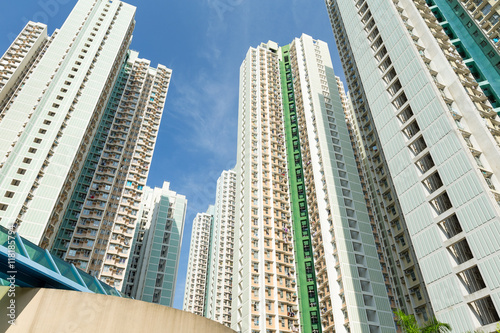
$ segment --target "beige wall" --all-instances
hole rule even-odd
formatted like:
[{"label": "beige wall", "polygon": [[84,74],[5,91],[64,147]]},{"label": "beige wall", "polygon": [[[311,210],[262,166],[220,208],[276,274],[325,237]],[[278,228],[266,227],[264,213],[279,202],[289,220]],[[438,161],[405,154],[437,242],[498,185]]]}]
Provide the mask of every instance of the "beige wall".
[{"label": "beige wall", "polygon": [[[142,332],[207,333],[234,333],[234,331],[218,323],[194,314],[171,308],[141,301],[110,296],[72,291],[49,289],[40,289],[18,288],[14,298],[7,295],[8,287],[0,287],[0,332],[12,333],[16,332],[25,333],[31,332],[42,333],[91,333],[104,332],[109,333]],[[14,326],[8,323],[8,306],[13,298],[15,301],[17,318]]]}]

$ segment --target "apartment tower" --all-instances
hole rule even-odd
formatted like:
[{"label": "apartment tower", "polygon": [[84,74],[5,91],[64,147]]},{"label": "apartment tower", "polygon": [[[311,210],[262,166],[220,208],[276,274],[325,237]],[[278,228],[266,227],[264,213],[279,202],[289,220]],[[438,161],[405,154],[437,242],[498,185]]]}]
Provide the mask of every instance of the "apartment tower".
[{"label": "apartment tower", "polygon": [[183,310],[202,316],[205,314],[207,290],[207,280],[209,261],[210,236],[214,218],[214,206],[210,205],[206,213],[198,213],[193,221],[188,266],[185,287]]},{"label": "apartment tower", "polygon": [[238,133],[237,162],[235,170],[237,175],[235,236],[234,257],[232,328],[237,331],[246,332],[266,332],[266,330],[290,332],[293,327],[298,327],[298,316],[291,313],[298,313],[298,307],[293,246],[291,231],[286,155],[285,146],[276,144],[278,139],[283,140],[284,132],[281,97],[278,47],[276,43],[270,41],[255,48],[250,48],[240,68],[240,83]]},{"label": "apartment tower", "polygon": [[500,14],[500,5],[497,1],[475,0],[460,1],[454,0],[427,0],[426,2],[439,23],[443,28],[443,32],[447,35],[475,79],[496,112],[500,114]]},{"label": "apartment tower", "polygon": [[231,323],[233,268],[234,226],[236,210],[235,206],[236,186],[236,173],[232,170],[227,171],[223,171],[217,182],[216,198],[214,208],[214,221],[211,230],[209,252],[207,286],[205,305],[205,317],[219,322],[229,327]]},{"label": "apartment tower", "polygon": [[240,94],[236,200],[238,207],[235,229],[235,243],[232,329],[244,332],[395,332],[395,326],[378,251],[369,217],[339,94],[339,89],[326,43],[305,35],[282,47],[271,41],[249,50],[240,71]]},{"label": "apartment tower", "polygon": [[172,70],[160,65],[156,68],[151,67],[149,60],[138,58],[138,52],[129,51],[106,107],[104,117],[93,140],[89,140],[90,152],[85,159],[81,173],[75,179],[75,186],[60,194],[59,202],[70,201],[66,207],[59,204],[54,211],[49,221],[49,230],[58,230],[52,234],[46,233],[51,251],[106,282],[121,290],[136,226],[140,220],[139,208],[149,172]]},{"label": "apartment tower", "polygon": [[425,1],[394,0],[388,1],[363,0],[350,2],[326,0],[327,6],[351,96],[353,125],[364,150],[365,176],[372,189],[372,196],[378,203],[373,203],[381,225],[381,236],[389,262],[388,267],[397,284],[398,305],[404,310],[415,315],[421,323],[436,315],[439,321],[450,323],[457,332],[478,329],[492,331],[499,320],[500,296],[498,268],[500,264],[500,240],[496,236],[500,228],[500,195],[497,191],[500,161],[498,117],[459,53]]},{"label": "apartment tower", "polygon": [[2,76],[0,122],[0,186],[3,190],[0,200],[0,216],[2,225],[15,229],[24,237],[37,244],[44,244],[46,232],[51,232],[48,221],[58,205],[65,206],[68,202],[63,196],[68,194],[89,150],[91,140],[101,119],[130,42],[134,25],[135,8],[119,1],[78,1],[61,29],[56,31],[50,38],[46,37],[46,26],[29,22],[2,58]]},{"label": "apartment tower", "polygon": [[0,87],[0,110],[4,109],[6,104],[10,102],[15,92],[20,88],[21,84],[27,77],[29,72],[35,64],[37,59],[41,58],[43,48],[47,45],[49,38],[47,35],[47,28],[44,24],[32,22],[28,22],[22,31],[9,48],[0,59],[0,74],[1,78]]},{"label": "apartment tower", "polygon": [[[169,182],[164,182],[163,188],[155,188],[145,187],[139,210],[140,221],[136,229],[129,262],[126,272],[126,282],[123,286],[123,292],[130,297],[141,300],[173,307],[176,280],[181,248],[187,203],[186,197],[171,190]],[[104,271],[111,269],[108,265],[104,265]],[[113,254],[108,254],[107,259],[113,259]]]}]

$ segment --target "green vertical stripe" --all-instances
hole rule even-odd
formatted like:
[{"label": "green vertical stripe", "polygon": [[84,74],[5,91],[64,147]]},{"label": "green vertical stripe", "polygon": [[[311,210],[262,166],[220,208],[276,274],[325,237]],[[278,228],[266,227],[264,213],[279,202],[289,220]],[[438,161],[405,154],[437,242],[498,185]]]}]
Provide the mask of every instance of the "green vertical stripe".
[{"label": "green vertical stripe", "polygon": [[[303,333],[321,332],[321,323],[314,265],[312,243],[308,214],[304,176],[300,146],[300,141],[293,85],[293,77],[290,64],[289,44],[281,48],[282,52],[282,58],[280,62],[280,68],[285,128],[285,137],[288,159],[288,167],[290,186],[290,194],[292,209],[292,221],[294,229],[294,237],[296,254],[295,259],[297,270],[297,287],[299,299],[300,320]],[[313,317],[317,319],[313,325]]]}]

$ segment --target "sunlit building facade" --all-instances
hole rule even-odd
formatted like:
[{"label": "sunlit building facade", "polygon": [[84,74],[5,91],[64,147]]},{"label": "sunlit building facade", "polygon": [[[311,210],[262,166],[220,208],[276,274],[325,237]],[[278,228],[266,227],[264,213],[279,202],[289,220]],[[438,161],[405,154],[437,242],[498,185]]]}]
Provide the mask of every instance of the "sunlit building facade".
[{"label": "sunlit building facade", "polygon": [[467,67],[496,112],[500,114],[500,14],[500,5],[498,1],[476,0],[459,1],[455,0],[427,0],[426,2],[437,21],[441,26]]},{"label": "sunlit building facade", "polygon": [[235,204],[236,186],[236,173],[232,170],[227,171],[223,171],[217,182],[216,198],[214,207],[213,226],[211,229],[209,250],[208,269],[206,288],[205,312],[204,316],[208,318],[219,322],[229,327],[231,323],[232,290],[233,274],[234,232],[234,226],[236,210]]},{"label": "sunlit building facade", "polygon": [[204,316],[206,306],[207,286],[207,280],[209,269],[210,234],[213,226],[214,216],[214,206],[210,205],[206,213],[198,213],[193,221],[192,227],[190,248],[184,295],[183,310],[202,316]]},{"label": "sunlit building facade", "polygon": [[[132,298],[173,307],[177,273],[179,263],[187,204],[186,197],[170,190],[170,184],[166,181],[161,188],[155,188],[145,187],[139,210],[140,220],[136,230],[132,246],[132,251],[126,272],[126,282],[123,286],[122,291]],[[104,270],[111,268],[105,266]],[[112,258],[111,254],[107,256]]]},{"label": "sunlit building facade", "polygon": [[280,48],[272,41],[249,50],[240,71],[240,97],[236,200],[238,207],[235,228],[235,240],[232,329],[244,332],[395,332],[395,324],[381,264],[347,127],[344,118],[344,111],[327,44],[303,34],[290,44]]},{"label": "sunlit building facade", "polygon": [[8,49],[0,59],[0,112],[6,105],[14,100],[18,91],[21,86],[23,81],[26,80],[29,71],[33,68],[37,61],[43,54],[43,50],[47,45],[49,38],[47,34],[47,28],[44,24],[32,22],[28,22],[24,28]]},{"label": "sunlit building facade", "polygon": [[56,30],[49,39],[46,35],[46,27],[36,23],[29,23],[2,58],[2,86],[0,90],[0,132],[0,186],[3,190],[0,200],[0,216],[2,225],[15,229],[28,240],[46,247],[55,229],[50,221],[53,214],[64,210],[68,203],[68,197],[89,151],[91,141],[103,116],[104,110],[125,57],[131,38],[134,25],[135,8],[119,1],[110,2],[101,0],[96,2],[79,1],[60,30]]},{"label": "sunlit building facade", "polygon": [[494,330],[499,319],[500,293],[497,268],[500,258],[500,240],[496,236],[500,227],[498,181],[500,160],[499,119],[488,98],[482,91],[455,44],[425,1],[385,1],[363,0],[356,2],[327,0],[326,2],[352,101],[351,123],[354,127],[363,156],[365,178],[371,189],[372,204],[382,225],[380,234],[388,260],[388,267],[396,284],[398,306],[422,323],[436,315],[438,320],[452,324],[453,330],[464,331],[478,329],[489,331]]},{"label": "sunlit building facade", "polygon": [[0,154],[0,186],[5,189],[0,200],[0,223],[19,232],[22,236],[119,289],[122,285],[142,194],[147,178],[172,71],[161,65],[153,68],[148,60],[140,59],[137,52],[128,50],[135,24],[135,7],[122,2],[98,0],[93,2],[79,0],[62,27],[49,37],[43,24],[29,22],[0,60],[2,76],[0,87],[0,126],[2,130]]},{"label": "sunlit building facade", "polygon": [[150,67],[150,61],[138,58],[138,52],[130,51],[121,71],[106,109],[107,118],[102,122],[98,132],[91,144],[91,152],[87,157],[83,170],[71,195],[70,203],[65,211],[54,211],[51,221],[58,232],[52,246],[53,252],[109,284],[121,289],[136,227],[140,218],[139,209],[148,176],[171,74],[170,70],[159,64],[157,68]]}]

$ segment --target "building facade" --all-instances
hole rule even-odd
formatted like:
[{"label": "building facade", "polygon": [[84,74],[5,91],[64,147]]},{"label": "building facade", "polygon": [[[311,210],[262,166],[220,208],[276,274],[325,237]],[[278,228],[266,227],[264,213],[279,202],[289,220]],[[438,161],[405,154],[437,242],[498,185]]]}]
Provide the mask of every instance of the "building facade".
[{"label": "building facade", "polygon": [[286,155],[285,146],[276,144],[278,140],[284,140],[284,127],[281,106],[280,75],[278,49],[278,45],[272,41],[254,48],[250,48],[240,68],[240,83],[238,133],[237,162],[235,170],[237,175],[236,194],[236,204],[239,209],[236,213],[234,258],[232,328],[237,331],[246,332],[263,332],[280,329],[287,332],[298,326],[298,317],[291,314],[298,312],[298,306],[292,236],[291,231]]},{"label": "building facade", "polygon": [[127,267],[125,283],[122,290],[128,296],[145,301],[173,307],[177,273],[181,249],[187,203],[186,197],[170,190],[170,184],[166,181],[161,188],[145,188],[139,211],[141,219],[135,233],[130,260]]},{"label": "building facade", "polygon": [[241,209],[237,211],[235,243],[232,329],[244,332],[387,332],[396,331],[380,257],[369,217],[339,94],[339,89],[326,43],[303,34],[289,45],[278,47],[273,41],[250,49],[241,67],[240,78],[240,97],[236,200]]},{"label": "building facade", "polygon": [[16,65],[7,70],[13,73],[10,78],[3,77],[0,124],[2,135],[0,139],[0,187],[5,190],[0,201],[1,224],[17,230],[22,236],[35,243],[42,244],[45,240],[49,220],[58,205],[66,205],[68,201],[61,197],[67,195],[89,149],[89,143],[96,130],[129,46],[134,26],[135,7],[117,1],[111,2],[100,0],[95,2],[79,1],[62,27],[47,42],[46,29],[43,25],[29,23],[3,57],[5,62],[9,56]]},{"label": "building facade", "polygon": [[101,121],[98,132],[90,144],[91,152],[87,157],[79,177],[75,177],[76,185],[66,195],[63,191],[61,201],[66,200],[66,196],[70,198],[67,207],[59,205],[51,216],[48,227],[58,231],[51,234],[46,233],[51,251],[117,288],[121,289],[136,227],[139,217],[140,203],[146,183],[153,154],[171,74],[171,70],[161,65],[156,68],[151,68],[149,60],[140,59],[137,52],[129,51],[105,111],[106,118]]},{"label": "building facade", "polygon": [[229,327],[231,323],[233,268],[234,234],[234,226],[236,210],[235,204],[236,186],[236,173],[232,170],[227,171],[223,171],[217,182],[216,198],[214,208],[214,221],[211,230],[209,251],[207,287],[205,304],[205,317],[219,322]]},{"label": "building facade", "polygon": [[[334,74],[328,46],[323,42],[304,35],[291,43],[289,51],[283,46],[282,83],[289,171],[296,251],[297,268],[299,272],[299,294],[302,326],[308,327],[304,314],[311,312],[303,305],[306,291],[310,307],[311,301],[310,292],[312,288],[308,283],[312,277],[316,282],[321,322],[321,330],[325,332],[347,332],[352,331],[387,332],[394,331],[395,327],[387,291],[391,286],[385,283],[383,262],[367,209],[347,126],[344,120],[343,90]],[[307,272],[309,264],[315,267],[315,277]],[[310,254],[314,260],[309,261]]]},{"label": "building facade", "polygon": [[3,110],[6,105],[10,102],[21,85],[21,82],[26,79],[28,73],[33,67],[37,60],[41,57],[43,48],[45,47],[49,39],[46,25],[40,23],[28,22],[27,24],[19,35],[0,59],[0,73],[1,77],[0,88],[0,110]]},{"label": "building facade", "polygon": [[210,237],[214,219],[214,206],[209,206],[206,213],[198,213],[193,221],[189,256],[188,267],[186,278],[184,298],[183,306],[183,310],[202,316],[205,314],[207,290],[207,278],[209,270],[209,259]]},{"label": "building facade", "polygon": [[499,320],[500,299],[497,269],[500,258],[500,240],[494,236],[500,226],[499,216],[498,169],[500,162],[498,117],[463,60],[425,1],[371,1],[346,2],[326,0],[353,105],[352,115],[360,143],[365,149],[366,176],[372,187],[372,195],[379,203],[380,221],[383,221],[382,240],[389,258],[390,272],[401,281],[396,289],[400,306],[423,322],[435,314],[440,321],[450,323],[456,331],[479,330],[492,331]]},{"label": "building facade", "polygon": [[453,45],[461,57],[496,112],[500,113],[500,16],[500,6],[498,2],[478,0],[461,1],[427,0],[427,4]]},{"label": "building facade", "polygon": [[[172,71],[161,65],[153,69],[148,60],[140,59],[136,51],[128,51],[134,26],[135,7],[121,1],[78,1],[61,29],[48,38],[45,25],[29,22],[1,59],[2,81],[0,89],[0,128],[5,129],[0,140],[0,185],[5,190],[0,201],[0,223],[19,232],[22,236],[119,289],[121,288],[135,228],[141,197],[147,178]],[[103,267],[112,267],[104,272]]]}]

